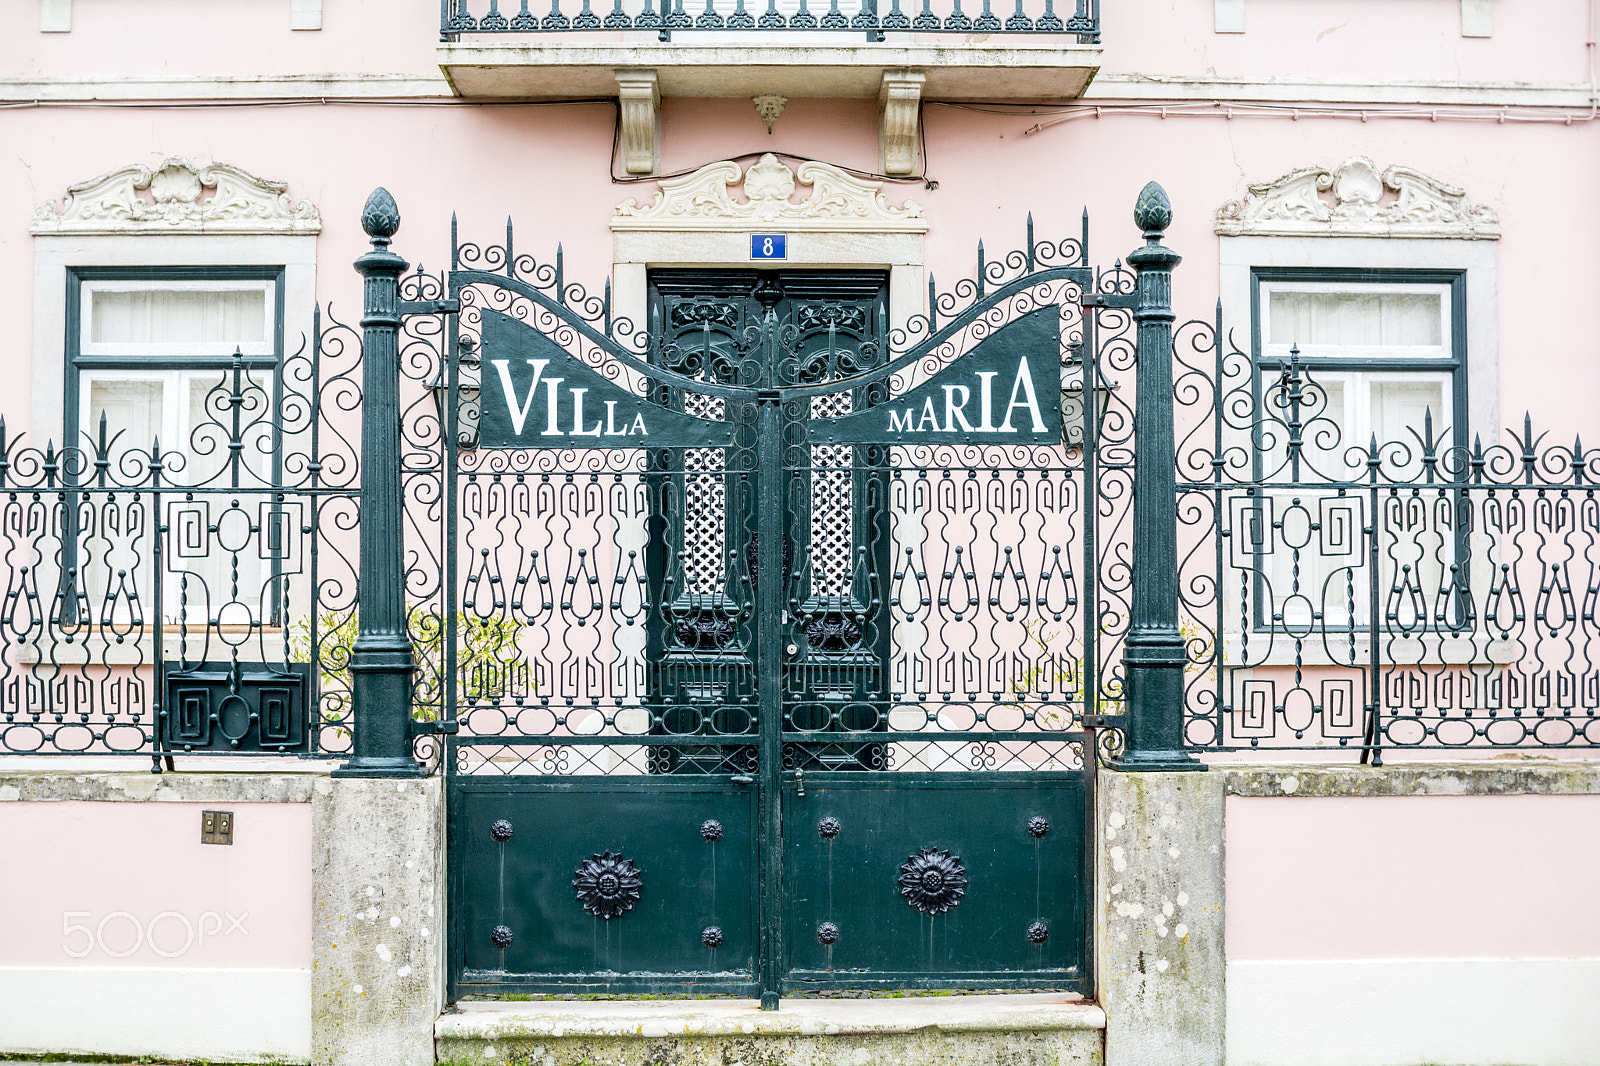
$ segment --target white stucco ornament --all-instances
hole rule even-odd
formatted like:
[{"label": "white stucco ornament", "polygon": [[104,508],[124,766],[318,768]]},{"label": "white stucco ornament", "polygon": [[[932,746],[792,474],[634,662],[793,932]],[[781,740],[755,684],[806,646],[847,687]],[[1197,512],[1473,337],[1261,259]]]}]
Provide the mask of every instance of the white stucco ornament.
[{"label": "white stucco ornament", "polygon": [[69,187],[61,204],[49,200],[36,210],[30,232],[39,235],[68,234],[282,234],[315,235],[321,229],[319,210],[308,200],[290,201],[286,184],[256,177],[239,168],[219,162],[199,167],[174,156],[155,169],[135,163]]},{"label": "white stucco ornament", "polygon": [[[769,152],[746,170],[734,161],[714,162],[685,177],[661,180],[655,199],[644,205],[630,197],[616,207],[611,224],[612,230],[679,230],[724,231],[778,226],[789,231],[927,232],[921,206],[908,200],[895,207],[889,204],[881,182],[859,179],[829,164],[809,160],[792,169]],[[797,188],[807,185],[811,190],[799,200],[792,199]]]},{"label": "white stucco ornament", "polygon": [[1357,156],[1332,171],[1315,166],[1297,169],[1270,183],[1249,186],[1246,197],[1226,203],[1217,212],[1215,231],[1224,236],[1307,236],[1402,237],[1458,239],[1498,239],[1501,229],[1493,209],[1467,202],[1465,192],[1406,166],[1392,165],[1380,174],[1369,158]]}]

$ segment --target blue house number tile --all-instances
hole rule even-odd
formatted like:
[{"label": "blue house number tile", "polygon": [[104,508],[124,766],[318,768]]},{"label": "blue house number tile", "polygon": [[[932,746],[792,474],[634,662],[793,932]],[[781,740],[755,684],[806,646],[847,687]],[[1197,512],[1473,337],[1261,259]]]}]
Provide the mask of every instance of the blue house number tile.
[{"label": "blue house number tile", "polygon": [[751,234],[751,252],[750,259],[755,260],[786,260],[786,234]]}]

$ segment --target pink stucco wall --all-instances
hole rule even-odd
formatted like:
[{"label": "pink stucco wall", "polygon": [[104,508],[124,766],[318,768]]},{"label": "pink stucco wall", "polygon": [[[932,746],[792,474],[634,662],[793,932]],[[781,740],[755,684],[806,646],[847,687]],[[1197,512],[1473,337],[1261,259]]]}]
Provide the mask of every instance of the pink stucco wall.
[{"label": "pink stucco wall", "polygon": [[[1567,255],[1571,234],[1600,232],[1600,199],[1566,191],[1600,185],[1600,143],[1586,126],[1395,120],[1161,118],[1127,114],[1077,120],[1025,135],[1038,118],[1001,116],[935,105],[925,111],[931,191],[917,184],[891,186],[890,199],[914,198],[928,209],[928,267],[947,284],[972,272],[978,239],[993,253],[1020,244],[1026,216],[1032,210],[1041,236],[1076,233],[1083,206],[1091,212],[1095,261],[1108,262],[1137,244],[1129,215],[1133,198],[1146,179],[1162,180],[1176,207],[1169,243],[1186,256],[1174,284],[1181,314],[1209,317],[1218,288],[1213,212],[1252,182],[1269,180],[1299,166],[1367,154],[1382,166],[1399,161],[1467,189],[1469,197],[1498,211],[1505,236],[1497,243],[1499,292],[1468,295],[1498,303],[1502,422],[1532,407],[1557,440],[1592,426],[1591,398],[1600,394],[1600,367],[1582,333],[1562,319],[1550,291],[1558,270],[1571,290],[1600,289],[1600,268],[1591,257]],[[649,199],[654,184],[620,185],[607,178],[614,112],[608,104],[495,107],[444,104],[427,108],[314,105],[214,110],[39,109],[5,113],[8,139],[29,149],[0,160],[0,222],[0,297],[10,332],[0,363],[17,371],[0,407],[13,430],[27,421],[32,261],[28,222],[33,206],[61,195],[67,185],[132,161],[156,162],[166,153],[220,159],[289,183],[291,195],[318,203],[326,226],[317,246],[322,301],[353,310],[360,291],[347,264],[363,250],[357,219],[365,194],[381,183],[395,194],[405,219],[395,247],[413,261],[437,269],[447,258],[450,213],[458,212],[463,239],[496,240],[508,214],[518,221],[518,246],[548,258],[562,241],[569,278],[598,286],[611,267],[609,212],[625,196]],[[771,137],[744,101],[668,101],[663,117],[665,167],[684,169],[747,152],[775,149],[865,169],[877,167],[873,104],[868,101],[792,101]]]},{"label": "pink stucco wall", "polygon": [[1229,961],[1482,958],[1521,959],[1600,959],[1600,913],[1586,901],[1600,881],[1600,796],[1511,796],[1482,796],[1229,798],[1226,813],[1226,948]]},{"label": "pink stucco wall", "polygon": [[[307,803],[0,802],[0,836],[12,874],[0,879],[0,968],[125,967],[305,970],[311,966],[311,808]],[[201,810],[230,809],[236,819],[232,846],[201,844]]]}]

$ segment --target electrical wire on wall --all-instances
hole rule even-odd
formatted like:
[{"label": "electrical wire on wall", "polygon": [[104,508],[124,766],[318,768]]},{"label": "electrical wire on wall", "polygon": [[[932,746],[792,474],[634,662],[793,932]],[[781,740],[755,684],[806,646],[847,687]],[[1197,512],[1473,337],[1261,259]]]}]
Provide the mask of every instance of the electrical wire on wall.
[{"label": "electrical wire on wall", "polygon": [[1066,122],[1122,116],[1135,116],[1161,118],[1286,119],[1342,119],[1366,122],[1375,120],[1474,121],[1571,125],[1595,120],[1600,110],[1600,98],[1591,87],[1591,103],[1588,110],[1522,105],[1464,105],[1448,106],[1359,104],[1324,104],[1224,101],[1220,100],[1159,103],[1112,101],[1055,106],[926,100],[924,107],[937,106],[1009,117],[1054,116],[1022,130],[1025,137]]}]

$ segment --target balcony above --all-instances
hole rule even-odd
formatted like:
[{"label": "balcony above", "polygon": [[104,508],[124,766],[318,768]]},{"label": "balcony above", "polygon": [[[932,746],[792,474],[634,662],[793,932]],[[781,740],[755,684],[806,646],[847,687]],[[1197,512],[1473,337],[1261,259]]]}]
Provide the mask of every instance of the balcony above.
[{"label": "balcony above", "polygon": [[[455,92],[466,97],[549,99],[617,95],[617,71],[655,70],[659,94],[668,96],[733,97],[773,94],[795,97],[879,97],[886,71],[914,71],[923,75],[921,93],[945,99],[1057,101],[1079,97],[1100,65],[1099,0],[965,0],[983,7],[978,13],[963,12],[961,0],[612,0],[613,11],[597,15],[590,6],[607,0],[566,0],[567,6],[582,5],[576,14],[561,11],[562,0],[443,0],[438,59]],[[996,13],[990,8],[997,3],[1013,9]],[[521,7],[510,17],[500,8]],[[1057,13],[1057,2],[1073,10]]]}]

